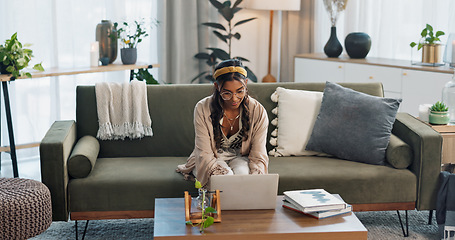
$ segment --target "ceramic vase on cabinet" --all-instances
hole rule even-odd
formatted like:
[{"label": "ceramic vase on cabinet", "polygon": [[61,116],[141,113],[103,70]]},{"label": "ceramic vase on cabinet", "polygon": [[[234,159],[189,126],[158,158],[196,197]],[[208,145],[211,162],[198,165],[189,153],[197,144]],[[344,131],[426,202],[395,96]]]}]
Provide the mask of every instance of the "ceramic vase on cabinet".
[{"label": "ceramic vase on cabinet", "polygon": [[116,59],[118,50],[117,45],[117,34],[115,29],[114,26],[111,21],[107,20],[103,20],[98,24],[96,28],[96,39],[99,43],[99,59],[107,57],[109,58],[109,63],[113,63]]},{"label": "ceramic vase on cabinet", "polygon": [[371,47],[371,39],[369,35],[365,33],[361,32],[354,32],[349,34],[348,34],[345,39],[345,47],[346,51],[350,58],[365,58],[369,52]]},{"label": "ceramic vase on cabinet", "polygon": [[342,53],[343,49],[343,48],[337,37],[336,32],[336,27],[334,26],[331,27],[331,32],[330,37],[328,41],[324,47],[324,51],[327,56],[330,57],[337,57]]}]

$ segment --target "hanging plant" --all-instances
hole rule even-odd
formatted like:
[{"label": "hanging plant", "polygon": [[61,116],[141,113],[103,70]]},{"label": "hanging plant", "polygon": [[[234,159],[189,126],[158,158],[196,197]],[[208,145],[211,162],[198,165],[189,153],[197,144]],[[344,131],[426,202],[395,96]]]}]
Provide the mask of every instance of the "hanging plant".
[{"label": "hanging plant", "polygon": [[[202,77],[209,81],[214,82],[212,75],[214,69],[219,62],[219,60],[223,61],[228,59],[235,58],[245,62],[249,62],[249,60],[239,56],[231,57],[231,44],[233,39],[239,40],[242,35],[238,32],[234,32],[235,27],[256,19],[255,17],[242,20],[235,23],[232,22],[234,15],[242,9],[237,6],[243,1],[241,0],[236,0],[231,8],[231,1],[226,1],[222,3],[216,0],[209,0],[212,5],[213,5],[227,22],[227,28],[223,24],[211,22],[202,23],[202,25],[214,28],[213,33],[217,38],[227,45],[228,51],[227,53],[224,49],[208,47],[207,49],[211,52],[203,52],[197,53],[194,57],[199,60],[204,60],[211,70],[202,72],[192,79],[191,83]],[[247,72],[248,78],[254,82],[257,82],[257,78],[250,68],[244,66]]]}]

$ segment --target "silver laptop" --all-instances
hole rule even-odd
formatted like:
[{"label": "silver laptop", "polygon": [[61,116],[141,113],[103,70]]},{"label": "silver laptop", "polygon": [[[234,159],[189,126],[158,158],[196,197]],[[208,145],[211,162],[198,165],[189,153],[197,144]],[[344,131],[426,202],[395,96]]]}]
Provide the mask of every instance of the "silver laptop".
[{"label": "silver laptop", "polygon": [[260,175],[215,175],[210,177],[209,189],[213,191],[217,189],[221,191],[220,196],[221,210],[240,210],[263,209],[275,209],[278,186],[279,174],[262,174]]}]

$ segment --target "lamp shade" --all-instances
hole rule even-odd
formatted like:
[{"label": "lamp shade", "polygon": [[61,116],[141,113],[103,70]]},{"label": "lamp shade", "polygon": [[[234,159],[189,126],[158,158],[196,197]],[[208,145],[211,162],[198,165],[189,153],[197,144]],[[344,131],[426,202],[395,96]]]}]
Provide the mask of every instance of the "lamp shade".
[{"label": "lamp shade", "polygon": [[266,10],[275,10],[294,11],[299,11],[300,9],[300,0],[244,0],[243,7],[247,9]]}]

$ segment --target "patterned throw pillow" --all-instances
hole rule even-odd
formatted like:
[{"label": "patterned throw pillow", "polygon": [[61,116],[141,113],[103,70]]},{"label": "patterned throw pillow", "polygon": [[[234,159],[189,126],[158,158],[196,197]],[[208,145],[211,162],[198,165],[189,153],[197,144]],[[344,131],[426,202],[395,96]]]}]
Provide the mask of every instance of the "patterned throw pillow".
[{"label": "patterned throw pillow", "polygon": [[268,153],[273,156],[293,156],[316,155],[319,153],[305,150],[305,148],[313,128],[314,123],[319,112],[322,98],[322,92],[286,89],[279,86],[271,97],[272,101],[278,102],[278,107],[271,111],[278,117],[274,119],[270,123],[278,127],[272,133],[272,137],[270,142],[275,148]]}]

